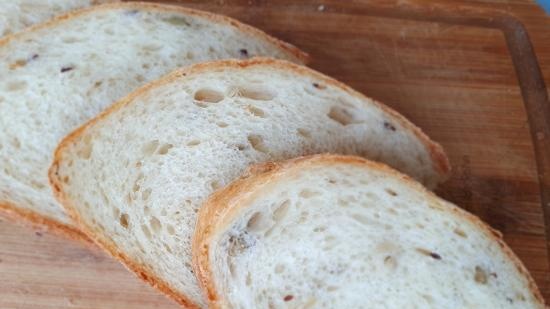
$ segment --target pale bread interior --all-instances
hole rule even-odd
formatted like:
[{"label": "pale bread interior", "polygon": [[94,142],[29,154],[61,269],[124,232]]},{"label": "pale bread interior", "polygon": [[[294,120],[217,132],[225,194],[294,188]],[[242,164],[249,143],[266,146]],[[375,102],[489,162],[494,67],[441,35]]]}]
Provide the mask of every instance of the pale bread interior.
[{"label": "pale bread interior", "polygon": [[123,254],[127,261],[171,287],[179,295],[184,295],[196,304],[205,305],[191,266],[191,242],[198,210],[209,195],[238,176],[252,163],[286,159],[307,154],[330,152],[356,154],[386,162],[432,185],[447,177],[438,170],[430,152],[437,145],[421,135],[409,122],[375,102],[307,68],[269,59],[258,59],[246,62],[226,61],[199,65],[179,72],[131,95],[107,114],[93,122],[65,141],[58,150],[57,161],[52,168],[52,180],[59,189],[66,206],[78,217],[86,230],[115,255]]},{"label": "pale bread interior", "polygon": [[197,233],[210,232],[197,247],[209,247],[201,258],[210,267],[205,279],[218,298],[216,304],[218,308],[501,308],[545,308],[530,285],[532,280],[509,249],[503,247],[480,221],[449,203],[428,192],[419,185],[386,168],[340,157],[318,157],[291,163],[273,172],[234,185],[231,190],[221,191],[201,211],[207,211],[211,216],[201,216]]},{"label": "pale bread interior", "polygon": [[73,16],[16,36],[0,43],[0,161],[0,204],[8,204],[25,211],[31,211],[62,224],[73,225],[53,196],[48,185],[47,172],[56,146],[65,135],[132,90],[179,67],[214,59],[241,58],[263,55],[299,61],[292,53],[264,34],[223,18],[169,6],[125,3],[102,6],[84,11]]},{"label": "pale bread interior", "polygon": [[100,1],[84,0],[2,0],[0,3],[0,37],[6,35],[19,31],[29,26],[43,22],[57,15],[76,9],[86,7],[99,2],[115,2],[104,0]]}]

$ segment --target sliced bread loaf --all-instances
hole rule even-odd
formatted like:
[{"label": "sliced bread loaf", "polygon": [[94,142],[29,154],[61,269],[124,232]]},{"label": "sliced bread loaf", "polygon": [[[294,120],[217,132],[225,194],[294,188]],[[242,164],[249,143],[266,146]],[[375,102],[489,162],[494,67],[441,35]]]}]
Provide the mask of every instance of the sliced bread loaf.
[{"label": "sliced bread loaf", "polygon": [[480,308],[544,308],[543,300],[532,279],[518,259],[504,243],[498,233],[493,231],[476,217],[439,198],[411,179],[383,165],[355,157],[321,155],[278,163],[266,164],[252,168],[248,176],[215,193],[200,210],[193,247],[195,267],[213,308]]},{"label": "sliced bread loaf", "polygon": [[19,31],[26,27],[43,22],[55,16],[74,9],[86,7],[95,4],[103,2],[115,2],[117,1],[99,0],[18,0],[4,0],[0,2],[0,36],[2,36]]},{"label": "sliced bread loaf", "polygon": [[51,162],[54,149],[63,137],[85,121],[96,115],[110,104],[146,82],[157,78],[178,67],[213,59],[242,58],[257,55],[273,56],[299,62],[306,57],[295,48],[272,38],[260,31],[224,17],[178,7],[141,3],[122,3],[103,5],[76,12],[0,40],[0,136],[0,207],[30,219],[69,231],[77,231],[54,198],[48,185],[47,170]]},{"label": "sliced bread loaf", "polygon": [[446,177],[449,167],[443,151],[417,128],[397,113],[337,82],[312,70],[283,61],[268,59],[254,59],[246,61],[224,61],[201,64],[176,72],[133,93],[96,118],[67,137],[58,148],[50,172],[50,179],[59,199],[90,236],[141,276],[186,304],[205,305],[191,267],[191,243],[197,212],[209,194],[236,178],[252,163],[286,159],[301,155],[328,152],[357,154],[384,161],[433,186]]}]

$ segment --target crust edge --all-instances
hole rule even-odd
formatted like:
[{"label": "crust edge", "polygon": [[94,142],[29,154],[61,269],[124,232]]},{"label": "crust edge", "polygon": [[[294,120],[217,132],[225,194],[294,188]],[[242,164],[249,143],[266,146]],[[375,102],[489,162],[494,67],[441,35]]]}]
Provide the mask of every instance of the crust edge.
[{"label": "crust edge", "polygon": [[257,57],[246,60],[236,60],[232,59],[215,61],[201,63],[173,71],[164,77],[143,86],[116,102],[97,116],[73,131],[62,140],[55,150],[53,162],[49,170],[49,181],[56,197],[74,221],[81,226],[86,235],[95,241],[101,247],[124,264],[129,269],[137,274],[141,278],[158,288],[166,294],[183,305],[194,308],[191,303],[184,295],[180,295],[166,283],[149,271],[136,263],[128,256],[117,250],[115,244],[95,233],[92,227],[85,224],[76,211],[74,205],[65,196],[61,181],[56,177],[58,166],[63,160],[63,151],[77,141],[79,137],[89,128],[116,111],[131,103],[134,99],[151,90],[180,78],[217,68],[243,68],[255,66],[268,66],[272,68],[288,70],[300,75],[317,79],[341,89],[353,96],[368,100],[389,114],[402,124],[405,128],[411,130],[422,142],[430,153],[432,158],[438,158],[437,164],[443,164],[444,169],[436,168],[440,175],[441,180],[447,177],[450,171],[450,167],[447,158],[440,145],[432,141],[417,127],[395,111],[374,100],[366,97],[342,83],[309,68],[286,61],[263,57]]},{"label": "crust edge", "polygon": [[[387,173],[401,180],[406,185],[421,191],[430,200],[442,200],[437,196],[410,177],[401,173],[382,163],[370,161],[361,157],[327,154],[321,154],[296,158],[278,163],[271,162],[252,166],[246,174],[212,195],[199,211],[196,229],[192,244],[193,266],[200,285],[207,295],[209,304],[213,308],[228,308],[228,304],[218,292],[215,287],[208,249],[209,244],[217,230],[223,229],[238,212],[247,205],[247,201],[254,199],[254,191],[262,187],[272,179],[293,170],[306,168],[310,166],[325,166],[331,164],[352,164],[370,168]],[[505,243],[502,238],[502,234],[485,223],[481,219],[451,203],[443,200],[449,207],[449,211],[454,215],[471,222],[490,239],[497,243],[505,255],[516,268],[519,274],[526,280],[528,287],[541,309],[547,308],[543,297],[533,279],[521,261]]]}]

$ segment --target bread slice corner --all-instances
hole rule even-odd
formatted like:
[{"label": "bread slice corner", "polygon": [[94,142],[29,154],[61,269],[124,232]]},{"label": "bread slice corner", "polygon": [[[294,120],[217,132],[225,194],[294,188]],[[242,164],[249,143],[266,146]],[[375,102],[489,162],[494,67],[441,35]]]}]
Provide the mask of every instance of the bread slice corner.
[{"label": "bread slice corner", "polygon": [[447,177],[448,167],[441,169],[434,161],[434,148],[438,152],[435,157],[446,157],[440,147],[404,118],[383,105],[360,94],[346,86],[308,68],[285,61],[266,58],[255,58],[247,60],[226,60],[203,63],[182,69],[135,91],[65,138],[58,147],[50,171],[50,180],[58,199],[91,238],[134,271],[171,295],[199,306],[206,306],[191,266],[191,237],[194,231],[196,214],[210,193],[230,182],[251,164],[290,158],[307,154],[330,152],[359,154],[393,164],[429,184],[435,185]]},{"label": "bread slice corner", "polygon": [[545,308],[544,301],[536,285],[524,266],[504,242],[500,234],[473,215],[441,199],[410,178],[382,164],[356,157],[329,155],[317,155],[276,163],[260,164],[250,169],[246,175],[213,194],[200,210],[193,242],[193,265],[207,297],[211,308],[287,308],[370,308],[377,307],[402,308],[414,306],[422,308]]},{"label": "bread slice corner", "polygon": [[0,76],[5,86],[0,91],[3,111],[0,115],[0,160],[5,164],[0,176],[0,209],[38,224],[43,224],[55,230],[79,237],[83,235],[56,201],[49,188],[47,172],[55,147],[64,136],[131,91],[178,68],[209,60],[252,57],[258,55],[277,57],[301,63],[309,57],[297,48],[274,38],[257,29],[227,17],[177,6],[142,2],[117,2],[94,6],[70,12],[0,39]]}]

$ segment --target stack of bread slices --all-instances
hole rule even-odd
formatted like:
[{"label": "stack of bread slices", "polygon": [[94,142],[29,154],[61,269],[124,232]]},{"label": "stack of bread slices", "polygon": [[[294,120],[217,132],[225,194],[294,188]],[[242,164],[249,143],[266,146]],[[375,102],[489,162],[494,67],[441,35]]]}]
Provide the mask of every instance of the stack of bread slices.
[{"label": "stack of bread slices", "polygon": [[[61,0],[43,1],[21,0],[0,3],[0,34],[8,34],[0,40],[0,209],[6,213],[56,230],[84,241],[94,241],[137,275],[189,308],[544,308],[544,301],[527,271],[497,233],[474,216],[428,192],[447,178],[451,170],[443,149],[396,111],[359,93],[339,82],[305,66],[309,56],[295,47],[230,18],[176,6],[137,2],[97,4],[93,1]],[[45,20],[64,11],[64,15]]]}]

